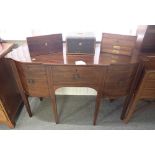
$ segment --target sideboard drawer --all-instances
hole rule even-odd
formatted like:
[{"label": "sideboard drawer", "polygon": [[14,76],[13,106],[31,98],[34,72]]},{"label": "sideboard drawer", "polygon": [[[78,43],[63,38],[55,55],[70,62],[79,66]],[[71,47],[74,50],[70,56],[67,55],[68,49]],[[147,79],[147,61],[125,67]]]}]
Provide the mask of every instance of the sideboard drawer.
[{"label": "sideboard drawer", "polygon": [[94,85],[98,84],[100,76],[102,71],[100,67],[98,68],[94,67],[74,66],[55,66],[52,68],[53,74],[53,78],[54,84],[73,84],[89,84]]},{"label": "sideboard drawer", "polygon": [[146,89],[150,89],[148,88],[153,89],[154,88],[155,90],[155,80],[146,80],[144,84],[144,88]]},{"label": "sideboard drawer", "polygon": [[26,64],[28,65],[22,65],[23,71],[23,75],[24,73],[25,77],[39,79],[46,79],[46,70],[44,66],[42,65],[36,65],[32,64],[30,65]]},{"label": "sideboard drawer", "polygon": [[49,96],[49,93],[47,80],[42,79],[30,78],[28,79],[26,79],[26,88],[27,94],[29,94],[31,96],[37,96],[41,97],[39,96],[44,97]]},{"label": "sideboard drawer", "polygon": [[49,96],[48,85],[47,79],[46,70],[45,66],[41,64],[34,64],[20,63],[19,65],[18,63],[18,68],[21,79],[24,89],[26,93],[27,94],[31,96],[38,96],[40,97]]},{"label": "sideboard drawer", "polygon": [[153,89],[144,89],[141,94],[142,97],[140,98],[148,98],[150,99],[153,98],[151,99],[155,98],[155,88]]}]

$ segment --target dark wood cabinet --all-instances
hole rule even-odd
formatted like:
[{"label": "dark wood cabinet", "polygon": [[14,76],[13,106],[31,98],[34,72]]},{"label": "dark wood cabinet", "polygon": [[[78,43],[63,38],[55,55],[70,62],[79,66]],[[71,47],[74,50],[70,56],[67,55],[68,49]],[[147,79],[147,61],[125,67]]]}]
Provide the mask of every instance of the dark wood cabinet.
[{"label": "dark wood cabinet", "polygon": [[139,47],[140,53],[154,53],[155,55],[155,25],[143,25],[142,27],[142,25],[138,27],[137,32],[137,43],[139,44],[137,44]]},{"label": "dark wood cabinet", "polygon": [[[6,59],[2,57],[0,59],[0,123],[4,123],[8,125],[11,129],[12,128],[15,126],[15,121],[17,114],[19,110],[22,105],[22,100],[15,80],[14,77],[9,59]],[[3,51],[6,52],[10,49],[12,45],[10,44],[9,48],[7,48]]]}]

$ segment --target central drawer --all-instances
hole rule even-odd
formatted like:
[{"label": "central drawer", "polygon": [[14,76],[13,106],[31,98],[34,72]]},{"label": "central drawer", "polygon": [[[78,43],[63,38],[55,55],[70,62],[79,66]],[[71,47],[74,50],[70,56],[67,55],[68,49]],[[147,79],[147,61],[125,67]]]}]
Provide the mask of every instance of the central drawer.
[{"label": "central drawer", "polygon": [[53,80],[54,84],[76,84],[93,85],[97,85],[99,82],[100,77],[102,74],[101,75],[102,70],[99,66],[98,68],[96,67],[80,66],[54,66],[53,68],[52,66],[53,76]]}]

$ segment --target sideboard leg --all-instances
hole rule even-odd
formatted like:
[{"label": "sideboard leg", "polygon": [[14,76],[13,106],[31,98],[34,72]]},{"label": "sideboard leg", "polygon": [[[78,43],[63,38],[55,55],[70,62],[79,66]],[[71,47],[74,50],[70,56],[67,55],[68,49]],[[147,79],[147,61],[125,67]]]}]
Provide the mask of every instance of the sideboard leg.
[{"label": "sideboard leg", "polygon": [[93,125],[96,125],[96,123],[99,111],[100,105],[101,95],[97,95],[96,100],[95,110],[94,114],[94,118]]},{"label": "sideboard leg", "polygon": [[57,125],[59,123],[59,119],[58,115],[57,110],[56,98],[54,94],[52,97],[51,95],[51,99],[52,103],[51,102],[52,106],[52,109],[54,114],[54,118]]}]

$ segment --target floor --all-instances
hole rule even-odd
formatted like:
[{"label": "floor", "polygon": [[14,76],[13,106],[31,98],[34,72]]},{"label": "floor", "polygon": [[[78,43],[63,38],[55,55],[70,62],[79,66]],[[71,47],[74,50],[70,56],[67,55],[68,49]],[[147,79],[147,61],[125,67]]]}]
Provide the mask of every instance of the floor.
[{"label": "floor", "polygon": [[[29,98],[33,114],[33,118],[29,118],[24,106],[16,122],[16,126],[14,130],[56,130],[75,130],[73,129],[79,130],[83,129],[84,130],[145,130],[151,130],[155,129],[155,107],[152,103],[147,106],[145,106],[149,104],[146,102],[141,102],[139,109],[136,113],[133,118],[128,124],[124,124],[120,119],[120,115],[122,110],[123,99],[121,98],[113,102],[110,102],[107,100],[102,101],[101,107],[96,126],[92,126],[95,102],[95,96],[93,95],[88,96],[84,95],[57,95],[57,99],[58,111],[60,118],[60,124],[55,124],[51,109],[50,98],[44,98],[42,102],[38,98],[32,97],[34,98]],[[0,125],[0,130],[7,130],[8,128],[4,125]]]}]

